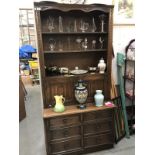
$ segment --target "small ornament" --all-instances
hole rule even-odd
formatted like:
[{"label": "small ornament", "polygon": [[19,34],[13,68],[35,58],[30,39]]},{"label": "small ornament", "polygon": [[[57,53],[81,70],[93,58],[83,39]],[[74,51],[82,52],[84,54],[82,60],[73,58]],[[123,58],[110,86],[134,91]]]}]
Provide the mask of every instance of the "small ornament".
[{"label": "small ornament", "polygon": [[100,74],[104,74],[106,66],[106,65],[103,58],[101,58],[98,64],[99,72]]}]

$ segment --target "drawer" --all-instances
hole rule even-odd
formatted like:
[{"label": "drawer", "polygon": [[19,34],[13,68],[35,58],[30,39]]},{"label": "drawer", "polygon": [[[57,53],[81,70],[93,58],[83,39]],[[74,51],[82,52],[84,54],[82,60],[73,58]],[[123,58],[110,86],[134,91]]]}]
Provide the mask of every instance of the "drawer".
[{"label": "drawer", "polygon": [[103,119],[112,117],[113,111],[113,109],[107,109],[105,110],[101,110],[93,112],[85,113],[83,115],[83,120],[85,121],[89,121],[97,119]]},{"label": "drawer", "polygon": [[51,118],[48,123],[49,123],[49,126],[52,130],[53,128],[62,127],[76,125],[80,124],[80,115],[71,115],[69,116],[63,117]]},{"label": "drawer", "polygon": [[86,148],[95,146],[100,145],[113,144],[114,143],[113,140],[113,134],[111,133],[107,133],[109,134],[103,134],[95,136],[89,136],[85,138],[84,139],[84,147]]},{"label": "drawer", "polygon": [[73,139],[61,142],[59,142],[48,144],[50,145],[49,148],[49,152],[53,154],[62,152],[63,151],[69,151],[77,149],[81,149],[82,145],[81,147],[81,139],[79,138],[77,139]]},{"label": "drawer", "polygon": [[58,139],[71,137],[74,136],[80,136],[81,134],[81,127],[79,126],[74,126],[76,127],[72,127],[61,129],[53,130],[48,132],[48,136],[46,137],[48,137],[48,141],[54,140]]},{"label": "drawer", "polygon": [[97,122],[89,124],[89,123],[84,125],[84,135],[94,134],[95,133],[108,132],[112,130],[112,121],[99,121],[101,122]]}]

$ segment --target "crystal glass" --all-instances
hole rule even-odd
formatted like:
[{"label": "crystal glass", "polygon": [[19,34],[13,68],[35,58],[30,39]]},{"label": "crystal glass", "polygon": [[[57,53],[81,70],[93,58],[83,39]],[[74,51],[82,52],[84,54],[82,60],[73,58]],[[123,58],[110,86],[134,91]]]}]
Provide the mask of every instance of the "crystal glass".
[{"label": "crystal glass", "polygon": [[101,37],[99,39],[100,45],[101,50],[103,47],[104,38],[103,40]]},{"label": "crystal glass", "polygon": [[95,32],[97,28],[96,27],[94,18],[93,16],[92,23],[92,32]]},{"label": "crystal glass", "polygon": [[47,20],[48,29],[51,33],[55,27],[54,26],[54,18],[53,18],[49,16],[49,18]]},{"label": "crystal glass", "polygon": [[62,18],[63,17],[59,16],[59,32],[63,32],[63,29]]},{"label": "crystal glass", "polygon": [[82,20],[80,22],[80,29],[83,33],[84,32],[89,28],[89,24],[85,22]]},{"label": "crystal glass", "polygon": [[99,16],[101,23],[101,32],[104,32],[104,19],[105,15],[103,14]]},{"label": "crystal glass", "polygon": [[61,40],[59,40],[59,51],[63,51],[63,44]]},{"label": "crystal glass", "polygon": [[54,51],[56,43],[56,41],[52,38],[50,38],[49,41],[49,47],[51,51]]},{"label": "crystal glass", "polygon": [[86,37],[83,43],[82,41],[82,47],[86,50],[88,47],[88,42]]},{"label": "crystal glass", "polygon": [[92,49],[95,49],[96,47],[96,40],[92,40]]},{"label": "crystal glass", "polygon": [[77,24],[75,19],[74,22],[74,32],[77,32]]},{"label": "crystal glass", "polygon": [[78,49],[81,49],[81,43],[83,39],[79,38],[77,38],[76,41],[78,44]]}]

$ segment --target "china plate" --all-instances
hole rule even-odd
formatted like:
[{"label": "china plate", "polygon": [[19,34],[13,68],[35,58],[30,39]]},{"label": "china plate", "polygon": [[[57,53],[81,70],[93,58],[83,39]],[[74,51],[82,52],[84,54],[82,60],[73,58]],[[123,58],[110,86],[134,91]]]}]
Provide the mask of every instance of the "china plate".
[{"label": "china plate", "polygon": [[83,70],[77,69],[79,70],[73,70],[69,72],[72,74],[76,74],[74,75],[78,74],[76,75],[80,74],[84,74],[88,72],[87,70]]}]

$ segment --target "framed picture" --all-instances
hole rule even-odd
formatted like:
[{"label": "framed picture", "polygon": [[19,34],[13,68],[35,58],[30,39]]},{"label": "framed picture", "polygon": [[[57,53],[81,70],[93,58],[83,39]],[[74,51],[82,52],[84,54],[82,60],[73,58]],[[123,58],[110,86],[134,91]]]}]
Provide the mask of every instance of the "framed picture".
[{"label": "framed picture", "polygon": [[114,24],[128,24],[126,25],[130,24],[128,25],[133,24],[133,25],[135,24],[134,21],[134,0],[113,0],[114,10]]}]

